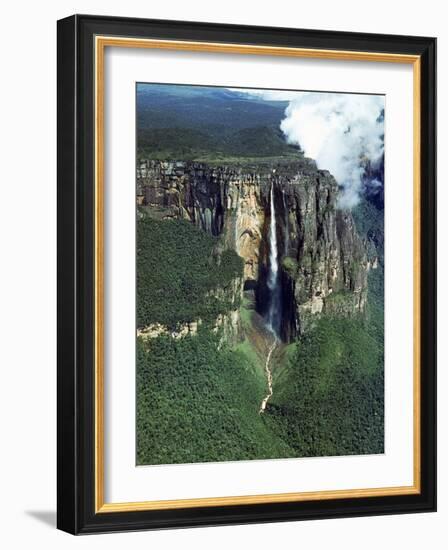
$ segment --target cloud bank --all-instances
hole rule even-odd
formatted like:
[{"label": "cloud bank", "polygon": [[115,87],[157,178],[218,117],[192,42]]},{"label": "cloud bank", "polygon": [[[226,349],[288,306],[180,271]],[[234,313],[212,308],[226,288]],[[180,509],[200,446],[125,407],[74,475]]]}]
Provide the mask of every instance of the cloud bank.
[{"label": "cloud bank", "polygon": [[[353,208],[359,201],[367,166],[374,166],[380,162],[384,153],[384,96],[326,93],[301,93],[291,101],[285,112],[286,117],[280,124],[288,142],[299,145],[307,156],[315,160],[319,168],[329,170],[343,189],[339,203],[340,208]],[[381,183],[375,180],[375,184]]]},{"label": "cloud bank", "polygon": [[285,112],[285,117],[281,123],[281,129],[289,143],[299,145],[306,156],[315,160],[319,169],[329,170],[342,188],[339,204],[340,208],[353,208],[359,201],[364,184],[375,187],[383,184],[377,179],[371,182],[366,180],[366,168],[372,169],[381,162],[384,154],[384,96],[338,93],[298,92],[267,90],[243,90],[238,91],[269,100],[288,100],[289,104]]}]

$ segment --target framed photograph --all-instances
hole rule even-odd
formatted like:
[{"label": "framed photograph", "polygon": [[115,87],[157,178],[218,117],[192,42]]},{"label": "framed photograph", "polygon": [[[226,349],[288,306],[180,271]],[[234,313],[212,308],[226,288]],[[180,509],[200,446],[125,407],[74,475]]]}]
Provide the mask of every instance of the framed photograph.
[{"label": "framed photograph", "polygon": [[436,422],[435,72],[436,40],[429,38],[75,15],[58,22],[58,528],[74,534],[146,529],[279,521],[432,511],[436,509]]}]

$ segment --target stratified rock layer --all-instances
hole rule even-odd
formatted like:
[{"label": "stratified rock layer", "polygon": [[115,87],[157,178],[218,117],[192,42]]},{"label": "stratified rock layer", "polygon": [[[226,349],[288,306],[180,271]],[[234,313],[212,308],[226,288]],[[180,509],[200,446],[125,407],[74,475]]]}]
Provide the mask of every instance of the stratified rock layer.
[{"label": "stratified rock layer", "polygon": [[221,237],[222,247],[234,249],[244,260],[244,279],[246,287],[255,289],[260,313],[265,302],[268,250],[268,231],[270,215],[269,197],[270,189],[274,186],[275,205],[281,268],[283,312],[282,336],[286,341],[307,330],[317,316],[324,312],[343,316],[364,311],[367,293],[367,274],[369,267],[364,244],[358,235],[350,212],[337,208],[338,186],[330,172],[319,170],[310,158],[281,163],[261,162],[256,164],[215,166],[194,162],[140,161],[137,168],[137,201],[154,216],[161,218],[185,218],[213,235]]}]

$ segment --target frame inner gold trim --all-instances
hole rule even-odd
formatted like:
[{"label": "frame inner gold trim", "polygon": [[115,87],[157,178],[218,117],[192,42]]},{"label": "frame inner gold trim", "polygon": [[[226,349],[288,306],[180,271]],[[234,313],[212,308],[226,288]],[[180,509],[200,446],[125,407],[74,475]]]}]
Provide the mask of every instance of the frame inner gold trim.
[{"label": "frame inner gold trim", "polygon": [[[420,57],[415,55],[279,47],[203,42],[95,36],[95,43],[95,336],[95,513],[172,509],[250,504],[292,502],[400,495],[419,494],[421,486],[421,425],[420,420],[421,398],[420,376],[421,372],[420,357],[420,321],[421,307],[420,274],[421,228],[420,205],[420,185],[421,145],[420,141],[421,109],[420,91],[421,87]],[[108,503],[104,502],[104,56],[106,47],[145,48],[168,50],[274,56],[281,56],[335,60],[404,63],[413,65],[413,198],[414,202],[413,219],[414,258],[413,271],[414,326],[413,370],[413,454],[414,464],[413,473],[414,481],[412,486],[357,489],[222,497],[138,502]]]}]

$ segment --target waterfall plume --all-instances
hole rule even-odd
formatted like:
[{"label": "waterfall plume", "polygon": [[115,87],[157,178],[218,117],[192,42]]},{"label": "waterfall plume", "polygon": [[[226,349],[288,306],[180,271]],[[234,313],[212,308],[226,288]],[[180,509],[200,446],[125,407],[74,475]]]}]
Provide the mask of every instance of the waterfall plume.
[{"label": "waterfall plume", "polygon": [[267,326],[277,339],[280,335],[281,315],[281,291],[279,277],[278,250],[276,218],[274,190],[274,183],[272,183],[270,193],[270,216],[269,239],[269,250],[268,273],[267,284],[269,291],[269,304],[267,314]]}]

